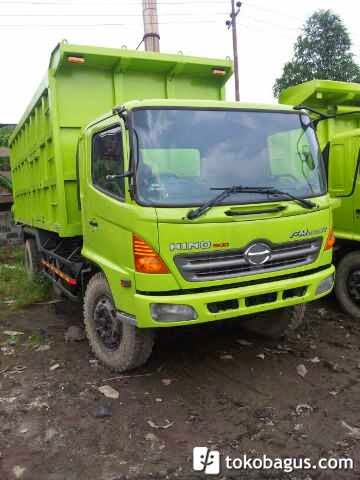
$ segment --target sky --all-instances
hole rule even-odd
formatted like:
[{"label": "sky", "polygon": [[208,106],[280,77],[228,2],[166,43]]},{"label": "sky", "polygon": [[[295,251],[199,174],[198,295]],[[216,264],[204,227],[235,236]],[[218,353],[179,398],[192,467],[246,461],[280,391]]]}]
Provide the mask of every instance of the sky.
[{"label": "sky", "polygon": [[[0,123],[17,123],[46,71],[51,51],[60,40],[67,39],[69,43],[100,46],[136,48],[141,40],[143,33],[142,0],[0,0]],[[317,9],[330,8],[341,17],[351,36],[356,60],[360,62],[360,34],[358,30],[360,2],[353,0],[243,0],[238,20],[240,101],[274,103],[272,89],[275,79],[281,75],[284,63],[292,57],[293,46],[304,22]],[[161,38],[160,45],[161,52],[221,58],[232,57],[232,42],[231,33],[226,27],[225,22],[229,17],[231,0],[158,0],[159,25]],[[229,81],[226,99],[233,100],[233,81]]]}]

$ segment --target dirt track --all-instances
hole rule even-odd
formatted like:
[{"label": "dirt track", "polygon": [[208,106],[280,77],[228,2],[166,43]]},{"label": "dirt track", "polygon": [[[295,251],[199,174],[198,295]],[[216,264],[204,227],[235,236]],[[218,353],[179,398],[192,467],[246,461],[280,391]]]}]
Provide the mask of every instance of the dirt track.
[{"label": "dirt track", "polygon": [[[229,323],[161,332],[152,360],[143,368],[112,380],[116,375],[95,362],[86,342],[64,343],[64,333],[68,326],[81,323],[80,312],[66,303],[33,307],[20,313],[0,312],[0,334],[5,330],[18,330],[23,332],[15,346],[9,346],[9,337],[1,334],[2,350],[0,357],[0,480],[94,480],[198,478],[192,471],[192,447],[205,446],[216,448],[224,455],[238,456],[245,453],[251,456],[309,457],[316,462],[320,457],[347,456],[354,458],[355,470],[343,472],[318,471],[285,473],[275,472],[228,472],[217,478],[266,479],[360,479],[360,438],[341,422],[353,427],[360,427],[360,325],[338,312],[332,300],[313,304],[308,311],[308,326],[304,333],[280,345],[246,335],[237,324]],[[108,384],[119,392],[118,400],[105,398],[96,388]],[[303,379],[297,372],[297,367],[303,363],[308,371]],[[102,407],[112,416],[101,418],[96,416]],[[40,344],[50,346],[48,350],[37,351]],[[239,339],[249,341],[252,345],[243,345]],[[50,371],[50,366],[57,363],[60,367]]]}]

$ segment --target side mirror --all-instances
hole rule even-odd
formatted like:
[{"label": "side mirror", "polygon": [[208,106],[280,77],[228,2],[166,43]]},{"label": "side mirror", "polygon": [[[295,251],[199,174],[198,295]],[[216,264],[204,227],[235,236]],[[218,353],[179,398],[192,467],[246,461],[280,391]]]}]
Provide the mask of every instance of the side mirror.
[{"label": "side mirror", "polygon": [[303,128],[307,129],[311,124],[312,122],[310,118],[307,114],[301,114],[300,118]]},{"label": "side mirror", "polygon": [[328,169],[328,184],[330,196],[339,197],[351,196],[355,179],[360,151],[360,136],[341,134],[334,138],[330,143]]},{"label": "side mirror", "polygon": [[315,163],[309,145],[303,145],[301,149],[302,156],[303,160],[306,164],[308,166],[309,170],[313,171],[315,168]]}]

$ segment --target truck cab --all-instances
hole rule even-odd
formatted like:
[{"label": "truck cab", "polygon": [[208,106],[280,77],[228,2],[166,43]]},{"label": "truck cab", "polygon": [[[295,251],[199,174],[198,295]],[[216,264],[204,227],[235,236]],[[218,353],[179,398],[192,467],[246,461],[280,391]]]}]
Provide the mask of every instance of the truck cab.
[{"label": "truck cab", "polygon": [[327,192],[325,173],[316,137],[307,115],[284,106],[242,104],[214,101],[177,101],[168,99],[128,102],[87,126],[81,135],[79,155],[80,189],[84,238],[82,255],[101,267],[109,281],[117,310],[126,312],[127,319],[139,328],[153,328],[196,324],[237,317],[246,325],[261,325],[260,331],[282,334],[299,308],[293,308],[324,295],[332,289],[332,262],[331,204]]}]

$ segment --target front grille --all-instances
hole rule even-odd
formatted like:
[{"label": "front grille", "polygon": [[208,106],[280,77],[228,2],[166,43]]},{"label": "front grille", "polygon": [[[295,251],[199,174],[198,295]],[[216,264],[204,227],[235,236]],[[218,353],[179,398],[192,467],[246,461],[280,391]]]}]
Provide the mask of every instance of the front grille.
[{"label": "front grille", "polygon": [[[259,265],[254,265],[250,263],[245,256],[245,252],[249,246],[243,249],[191,254],[177,255],[173,259],[183,277],[188,281],[209,281],[270,272],[307,265],[315,261],[319,253],[322,242],[322,238],[317,238],[308,240],[274,245],[267,243],[271,252],[269,260],[265,264]],[[267,242],[260,241],[255,243],[261,243],[262,245]]]}]

